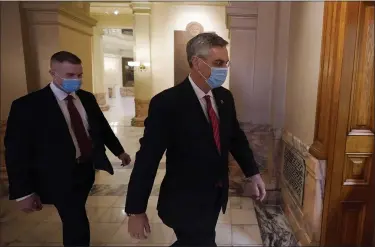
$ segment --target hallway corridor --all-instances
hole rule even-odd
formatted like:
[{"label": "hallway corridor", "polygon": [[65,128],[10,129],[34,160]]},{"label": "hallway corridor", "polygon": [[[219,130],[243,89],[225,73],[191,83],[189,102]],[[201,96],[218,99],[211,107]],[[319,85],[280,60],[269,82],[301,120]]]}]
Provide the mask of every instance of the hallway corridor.
[{"label": "hallway corridor", "polygon": [[[125,168],[121,168],[119,160],[109,152],[107,153],[115,168],[115,175],[113,176],[101,171],[97,172],[96,180],[87,202],[87,211],[91,226],[91,246],[170,246],[175,239],[173,231],[162,223],[157,214],[156,207],[159,189],[162,180],[165,173],[165,157],[161,161],[148,206],[148,215],[152,228],[152,232],[148,239],[143,241],[138,241],[130,238],[127,231],[127,218],[124,212],[125,197],[128,183],[132,169],[132,164]],[[222,246],[279,246],[290,246],[294,238],[278,206],[256,206],[251,199],[242,197],[231,191],[229,207],[225,215],[221,214],[217,226],[217,245]],[[47,205],[42,211],[30,214],[26,214],[17,210],[15,203],[2,197],[1,204],[0,222],[1,238],[1,246],[62,246],[61,224],[55,208]],[[134,156],[139,147],[138,139],[143,135],[143,128],[127,127],[124,122],[113,121],[109,120],[111,126],[123,145],[134,161]],[[258,227],[261,221],[262,230]]]}]

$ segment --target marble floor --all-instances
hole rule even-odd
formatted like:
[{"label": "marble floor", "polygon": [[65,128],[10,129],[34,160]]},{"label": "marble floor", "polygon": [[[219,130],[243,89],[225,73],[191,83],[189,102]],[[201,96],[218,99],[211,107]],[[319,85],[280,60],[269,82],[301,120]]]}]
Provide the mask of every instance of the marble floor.
[{"label": "marble floor", "polygon": [[[91,246],[170,246],[175,240],[175,236],[172,230],[163,224],[157,215],[156,206],[160,185],[165,173],[165,158],[164,156],[159,167],[147,209],[152,231],[147,240],[138,241],[130,238],[127,231],[127,218],[124,212],[125,197],[128,183],[132,169],[132,165],[121,169],[119,159],[109,152],[107,153],[115,169],[115,175],[112,176],[104,172],[99,171],[96,175],[96,180],[86,204],[91,230]],[[217,245],[222,246],[293,246],[297,245],[289,226],[279,206],[255,203],[249,198],[244,197],[237,191],[232,191],[226,214],[221,214],[216,228],[217,234]],[[23,213],[16,209],[15,203],[3,197],[0,202],[0,246],[62,246],[62,229],[56,209],[51,206],[45,206],[42,211],[30,214]],[[105,113],[114,131],[133,160],[136,152],[139,148],[138,140],[143,134],[143,128],[130,127],[127,116],[113,118],[114,113]]]}]

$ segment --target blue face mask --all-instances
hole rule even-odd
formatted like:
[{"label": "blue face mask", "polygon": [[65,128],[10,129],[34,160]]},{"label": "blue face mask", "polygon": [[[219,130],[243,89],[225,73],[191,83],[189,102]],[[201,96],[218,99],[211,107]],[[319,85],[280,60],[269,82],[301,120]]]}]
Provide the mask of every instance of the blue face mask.
[{"label": "blue face mask", "polygon": [[61,87],[65,92],[70,93],[71,93],[75,92],[81,88],[82,81],[80,80],[82,79],[63,79]]},{"label": "blue face mask", "polygon": [[202,60],[206,65],[210,67],[211,71],[211,74],[209,78],[208,79],[206,78],[199,72],[206,81],[207,83],[211,88],[212,89],[222,86],[225,81],[227,77],[228,72],[228,68],[217,68],[209,66],[209,65]]},{"label": "blue face mask", "polygon": [[81,88],[82,80],[80,79],[71,79],[63,78],[59,75],[56,72],[55,75],[56,76],[60,78],[61,78],[62,82],[61,86],[59,86],[62,90],[69,94],[77,91]]}]

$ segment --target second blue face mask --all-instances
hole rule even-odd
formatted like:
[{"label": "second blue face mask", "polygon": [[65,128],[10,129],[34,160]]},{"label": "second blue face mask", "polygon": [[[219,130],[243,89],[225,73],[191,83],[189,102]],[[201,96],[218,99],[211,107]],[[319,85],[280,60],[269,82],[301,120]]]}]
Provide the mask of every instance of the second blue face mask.
[{"label": "second blue face mask", "polygon": [[62,84],[61,86],[64,91],[68,93],[72,93],[75,92],[81,88],[82,80],[80,79],[63,79]]}]

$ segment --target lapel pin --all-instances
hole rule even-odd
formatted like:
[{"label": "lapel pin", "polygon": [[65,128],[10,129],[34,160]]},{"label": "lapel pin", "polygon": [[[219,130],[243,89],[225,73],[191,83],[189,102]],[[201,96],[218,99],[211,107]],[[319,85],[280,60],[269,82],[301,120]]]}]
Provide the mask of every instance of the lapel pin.
[{"label": "lapel pin", "polygon": [[220,104],[224,104],[224,101],[223,100],[219,101],[222,103]]}]

